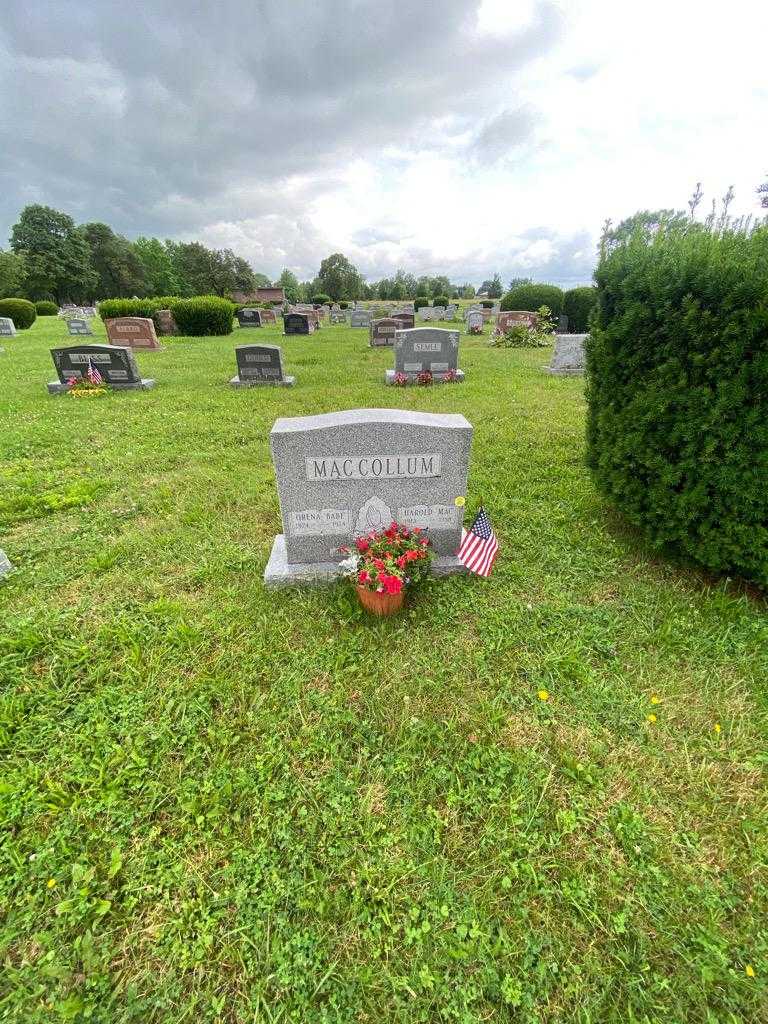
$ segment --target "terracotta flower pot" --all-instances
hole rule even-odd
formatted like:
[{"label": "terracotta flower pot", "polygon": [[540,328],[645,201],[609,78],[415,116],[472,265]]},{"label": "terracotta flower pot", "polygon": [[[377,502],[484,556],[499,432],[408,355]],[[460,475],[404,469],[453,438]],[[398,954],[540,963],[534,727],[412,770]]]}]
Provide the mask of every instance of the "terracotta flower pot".
[{"label": "terracotta flower pot", "polygon": [[380,616],[391,616],[400,611],[404,605],[405,589],[396,594],[379,593],[362,586],[356,587],[359,600],[363,607],[371,613]]}]

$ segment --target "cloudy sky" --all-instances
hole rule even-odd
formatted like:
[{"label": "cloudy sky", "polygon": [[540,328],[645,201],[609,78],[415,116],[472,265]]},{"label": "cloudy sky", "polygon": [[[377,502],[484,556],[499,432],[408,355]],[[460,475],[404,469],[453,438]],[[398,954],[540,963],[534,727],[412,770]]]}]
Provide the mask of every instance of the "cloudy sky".
[{"label": "cloudy sky", "polygon": [[314,277],[323,256],[343,250],[370,280],[391,274],[397,268],[477,283],[496,271],[569,285],[589,282],[600,225],[645,208],[682,207],[699,179],[708,200],[735,184],[735,212],[758,212],[753,189],[768,174],[768,77],[765,53],[768,21],[765,0],[733,0],[724,6],[684,0],[236,0],[160,0],[134,5],[108,0],[6,0],[0,22],[0,248],[23,205],[38,201],[69,212],[77,221],[103,220],[124,234],[201,240],[213,247],[231,247],[272,278],[286,265],[302,279]]}]

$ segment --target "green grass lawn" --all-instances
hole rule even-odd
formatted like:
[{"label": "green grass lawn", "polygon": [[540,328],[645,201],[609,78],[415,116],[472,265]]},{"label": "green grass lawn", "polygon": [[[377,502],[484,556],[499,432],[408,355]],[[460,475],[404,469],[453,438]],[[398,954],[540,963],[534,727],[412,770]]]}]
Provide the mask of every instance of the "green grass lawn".
[{"label": "green grass lawn", "polygon": [[[311,338],[282,338],[279,327],[208,339],[165,339],[165,350],[136,357],[157,390],[84,400],[47,396],[52,344],[68,344],[63,323],[47,317],[5,344],[0,360],[0,543],[19,570],[0,585],[0,1020],[31,1022],[497,1022],[756,1022],[768,1019],[768,943],[766,769],[768,634],[765,603],[738,583],[712,579],[650,552],[597,495],[585,470],[583,381],[545,376],[549,350],[497,350],[462,336],[463,385],[398,390],[382,384],[393,351],[368,348],[367,331],[327,327]],[[262,574],[280,519],[267,435],[276,417],[382,405],[464,414],[475,427],[467,518],[483,498],[503,547],[491,580],[454,577],[427,584],[402,618],[377,623],[364,617],[346,588],[264,592]],[[280,342],[295,388],[231,391],[235,344],[243,340]]]}]

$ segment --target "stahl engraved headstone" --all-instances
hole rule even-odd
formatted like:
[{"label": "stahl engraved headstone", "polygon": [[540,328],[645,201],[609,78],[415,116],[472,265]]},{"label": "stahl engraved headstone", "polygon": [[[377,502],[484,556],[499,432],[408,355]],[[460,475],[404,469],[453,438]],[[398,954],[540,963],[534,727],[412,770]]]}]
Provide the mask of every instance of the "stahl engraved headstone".
[{"label": "stahl engraved headstone", "polygon": [[284,335],[306,335],[314,332],[315,328],[315,322],[305,313],[292,312],[285,315],[284,320]]},{"label": "stahl engraved headstone", "polygon": [[385,528],[393,521],[426,529],[436,555],[433,571],[440,573],[463,571],[455,555],[461,541],[462,509],[466,492],[472,428],[464,416],[386,409],[362,409],[277,420],[272,429],[270,437],[284,532],[276,537],[264,577],[267,586],[332,579],[339,574],[340,548],[372,530]]},{"label": "stahl engraved headstone", "polygon": [[385,317],[372,320],[370,325],[369,342],[372,347],[389,346],[394,345],[395,335],[397,331],[401,329],[401,325],[399,321],[391,317]]},{"label": "stahl engraved headstone", "polygon": [[93,334],[88,320],[84,318],[68,317],[66,321],[69,336],[92,336]]},{"label": "stahl engraved headstone", "polygon": [[555,339],[555,343],[550,366],[544,368],[548,374],[560,376],[578,376],[583,374],[585,369],[585,359],[584,344],[588,334],[558,334]]},{"label": "stahl engraved headstone", "polygon": [[354,328],[370,328],[371,324],[371,316],[369,311],[362,309],[355,309],[351,314],[350,325]]},{"label": "stahl engraved headstone", "polygon": [[47,387],[50,394],[62,394],[68,391],[68,380],[73,379],[78,380],[85,377],[90,365],[97,369],[106,385],[114,389],[146,390],[154,387],[155,379],[142,379],[131,348],[97,344],[85,344],[52,349],[51,354],[60,380],[48,383]]},{"label": "stahl engraved headstone", "polygon": [[295,383],[295,377],[283,375],[282,352],[279,346],[254,344],[237,346],[235,352],[238,369],[238,374],[230,380],[230,386],[238,388],[268,385],[291,386]]},{"label": "stahl engraved headstone", "polygon": [[435,383],[444,380],[448,371],[454,371],[458,381],[464,381],[464,373],[458,367],[459,331],[437,328],[416,328],[409,330],[399,330],[395,337],[395,368],[385,372],[385,380],[387,384],[393,384],[396,374],[401,373],[414,381],[421,372],[430,372]]},{"label": "stahl engraved headstone", "polygon": [[110,344],[120,346],[125,346],[136,349],[158,350],[160,346],[156,335],[154,323],[151,318],[133,317],[124,317],[106,320],[107,337]]},{"label": "stahl engraved headstone", "polygon": [[261,310],[249,307],[237,310],[235,315],[239,325],[242,328],[260,328],[262,324]]},{"label": "stahl engraved headstone", "polygon": [[11,318],[4,317],[0,317],[0,336],[11,337],[16,336],[16,330],[14,322]]}]

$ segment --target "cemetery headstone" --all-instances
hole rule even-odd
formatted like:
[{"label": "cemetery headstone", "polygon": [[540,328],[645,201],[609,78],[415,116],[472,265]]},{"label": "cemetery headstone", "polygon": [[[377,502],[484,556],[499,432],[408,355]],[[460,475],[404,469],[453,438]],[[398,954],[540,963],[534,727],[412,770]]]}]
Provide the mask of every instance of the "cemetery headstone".
[{"label": "cemetery headstone", "polygon": [[7,337],[13,337],[17,334],[14,322],[11,318],[5,317],[0,317],[0,336]]},{"label": "cemetery headstone", "polygon": [[66,322],[69,336],[92,336],[93,332],[87,319],[83,318],[67,317]]},{"label": "cemetery headstone", "polygon": [[154,316],[157,329],[162,336],[178,336],[179,330],[174,315],[170,309],[157,310]]},{"label": "cemetery headstone", "polygon": [[545,368],[545,372],[559,376],[574,376],[583,375],[585,368],[585,359],[584,344],[588,334],[558,334],[556,338],[550,366]]},{"label": "cemetery headstone", "polygon": [[394,345],[396,332],[401,329],[401,325],[399,321],[394,318],[385,317],[372,320],[370,326],[369,342],[372,347],[387,346]]},{"label": "cemetery headstone", "polygon": [[442,306],[437,306],[432,308],[432,320],[444,320],[446,312],[446,307]]},{"label": "cemetery headstone", "polygon": [[404,374],[411,380],[415,380],[421,372],[430,372],[435,382],[443,381],[449,371],[454,371],[457,381],[464,381],[464,373],[458,367],[459,331],[437,328],[415,328],[410,330],[399,330],[395,337],[395,368],[385,372],[385,380],[388,385],[394,383],[395,376],[400,373]]},{"label": "cemetery headstone", "polygon": [[373,529],[386,528],[392,520],[426,529],[436,556],[432,571],[443,573],[463,571],[455,555],[460,543],[473,426],[462,416],[387,409],[362,409],[276,420],[270,438],[284,532],[275,538],[264,579],[267,587],[299,582],[320,582],[340,575],[341,548]]},{"label": "cemetery headstone", "polygon": [[256,308],[245,307],[245,308],[237,310],[235,315],[240,328],[254,328],[262,326],[262,320],[261,315],[262,311]]},{"label": "cemetery headstone", "polygon": [[259,311],[260,313],[260,317],[262,325],[272,324],[276,324],[277,317],[273,310],[265,310],[263,309]]},{"label": "cemetery headstone", "polygon": [[79,380],[86,376],[90,365],[97,369],[107,385],[114,389],[146,390],[155,386],[155,379],[142,379],[133,352],[130,348],[111,345],[91,344],[83,344],[52,349],[51,353],[59,379],[47,385],[49,394],[62,394],[68,391],[68,381],[73,378]]},{"label": "cemetery headstone", "polygon": [[285,315],[284,320],[284,335],[306,335],[314,332],[315,328],[315,322],[305,313],[299,313],[293,312]]},{"label": "cemetery headstone", "polygon": [[332,309],[330,315],[330,324],[346,324],[347,322],[346,312],[343,310]]},{"label": "cemetery headstone", "polygon": [[519,324],[521,324],[529,328],[535,328],[538,324],[538,314],[528,311],[504,311],[499,313],[496,319],[496,327],[502,331],[506,331],[510,327]]},{"label": "cemetery headstone", "polygon": [[454,320],[456,316],[457,308],[456,304],[449,304],[445,309],[444,320]]},{"label": "cemetery headstone", "polygon": [[230,386],[238,388],[268,385],[293,386],[296,377],[284,375],[281,350],[279,346],[253,344],[237,346],[235,352],[238,370],[238,374],[230,380]]},{"label": "cemetery headstone", "polygon": [[0,548],[0,579],[12,571],[13,567],[9,559],[4,551]]},{"label": "cemetery headstone", "polygon": [[156,335],[154,323],[151,318],[133,317],[123,317],[105,321],[108,340],[110,344],[120,346],[127,346],[134,349],[141,349],[156,350],[160,348]]},{"label": "cemetery headstone", "polygon": [[371,317],[370,312],[361,308],[356,308],[351,315],[350,323],[352,328],[370,328],[371,324]]},{"label": "cemetery headstone", "polygon": [[423,306],[419,308],[418,315],[419,321],[425,322],[431,320],[432,314],[431,307]]},{"label": "cemetery headstone", "polygon": [[413,313],[403,311],[403,312],[394,313],[391,318],[398,321],[400,325],[400,329],[409,329],[415,327],[415,318]]},{"label": "cemetery headstone", "polygon": [[567,314],[560,314],[558,318],[558,325],[556,333],[560,333],[564,334],[568,333],[568,329],[569,323]]},{"label": "cemetery headstone", "polygon": [[476,331],[482,331],[484,323],[482,315],[478,310],[473,310],[467,315],[466,322],[467,330],[471,332]]}]

